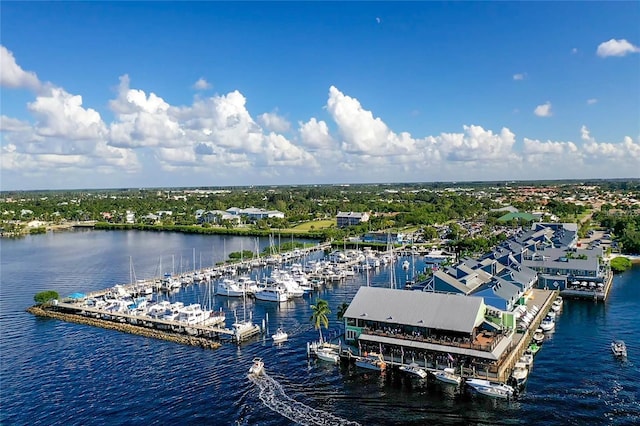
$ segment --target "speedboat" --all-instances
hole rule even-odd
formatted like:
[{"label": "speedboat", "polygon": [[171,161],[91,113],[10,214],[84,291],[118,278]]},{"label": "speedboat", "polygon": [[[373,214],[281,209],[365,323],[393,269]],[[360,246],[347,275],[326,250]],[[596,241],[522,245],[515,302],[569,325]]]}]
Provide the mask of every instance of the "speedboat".
[{"label": "speedboat", "polygon": [[275,344],[276,343],[282,342],[288,339],[288,334],[283,330],[280,328],[278,328],[275,334],[272,335],[272,338]]},{"label": "speedboat", "polygon": [[540,327],[543,331],[551,331],[555,326],[555,320],[548,316],[541,322]]},{"label": "speedboat", "polygon": [[528,374],[528,370],[527,365],[523,362],[517,362],[514,367],[511,376],[513,380],[517,386],[523,386],[527,380]]},{"label": "speedboat", "polygon": [[533,335],[532,339],[536,344],[540,344],[544,341],[545,337],[545,336],[542,329],[540,328],[538,328]]},{"label": "speedboat", "polygon": [[534,357],[532,353],[526,352],[520,357],[520,362],[524,363],[526,366],[530,371],[533,365]]},{"label": "speedboat", "polygon": [[514,395],[514,388],[508,385],[502,383],[496,382],[492,382],[487,380],[481,379],[468,379],[465,383],[477,392],[484,395],[503,399],[507,399]]},{"label": "speedboat", "polygon": [[411,375],[413,375],[417,376],[422,379],[423,379],[427,377],[427,372],[417,364],[416,363],[412,363],[408,365],[402,365],[399,369]]},{"label": "speedboat", "polygon": [[433,373],[436,379],[444,383],[459,385],[462,379],[459,375],[455,374],[455,370],[452,368],[446,368],[443,370],[438,370]]},{"label": "speedboat", "polygon": [[340,355],[335,351],[329,347],[320,347],[315,353],[318,359],[323,361],[332,363],[337,364],[340,360]]},{"label": "speedboat", "polygon": [[255,375],[259,375],[263,373],[264,367],[264,363],[262,359],[257,357],[253,359],[253,361],[252,365],[249,370],[249,374]]},{"label": "speedboat", "polygon": [[613,353],[616,357],[627,357],[627,352],[625,343],[621,340],[614,340],[611,344],[611,349]]},{"label": "speedboat", "polygon": [[386,363],[381,355],[377,353],[373,352],[368,352],[370,353],[365,353],[365,355],[356,359],[356,366],[364,368],[379,371],[384,371],[386,368]]},{"label": "speedboat", "polygon": [[541,347],[535,343],[531,343],[528,347],[526,352],[531,354],[535,356],[540,349]]}]

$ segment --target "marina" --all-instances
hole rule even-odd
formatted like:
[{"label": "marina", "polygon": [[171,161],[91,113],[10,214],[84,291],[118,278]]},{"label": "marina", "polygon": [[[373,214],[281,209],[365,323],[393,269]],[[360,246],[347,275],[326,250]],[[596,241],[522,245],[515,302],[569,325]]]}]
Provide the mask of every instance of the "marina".
[{"label": "marina", "polygon": [[[359,356],[357,348],[342,352],[343,357],[334,358],[340,345],[336,339],[341,333],[329,333],[330,340],[336,343],[324,343],[317,354],[327,354],[328,362],[314,356],[308,359],[304,349],[305,343],[317,338],[317,332],[307,323],[310,315],[309,305],[317,297],[327,298],[334,307],[346,300],[350,300],[360,287],[367,285],[367,281],[374,286],[389,286],[389,268],[381,267],[378,271],[367,278],[364,274],[359,273],[344,281],[322,286],[308,295],[282,303],[264,302],[250,298],[246,299],[247,317],[261,326],[264,320],[266,328],[272,331],[259,334],[246,341],[240,346],[223,344],[214,351],[202,351],[191,354],[189,347],[201,345],[185,343],[187,339],[200,339],[185,333],[172,333],[173,338],[185,340],[182,345],[173,345],[165,348],[182,355],[181,365],[207,370],[207,366],[199,366],[199,361],[194,358],[195,354],[211,363],[222,363],[233,372],[236,357],[240,356],[243,360],[241,367],[245,376],[254,356],[262,357],[272,373],[286,372],[287,378],[278,377],[279,385],[289,387],[294,381],[314,389],[314,393],[304,392],[307,404],[317,407],[322,405],[321,395],[338,385],[338,393],[363,398],[361,403],[366,405],[371,393],[384,392],[388,400],[385,404],[400,411],[393,417],[409,419],[413,404],[400,409],[400,396],[409,391],[418,398],[426,398],[430,405],[446,407],[456,412],[461,409],[466,410],[472,418],[499,415],[503,418],[514,416],[526,418],[528,410],[510,408],[502,405],[494,415],[484,411],[481,400],[494,399],[501,402],[501,398],[476,392],[467,385],[449,385],[436,379],[431,374],[444,367],[440,366],[425,379],[400,371],[402,365],[410,365],[412,360],[405,358],[401,363],[401,353],[385,353],[388,348],[382,347],[387,368],[384,373],[355,366],[355,357]],[[583,317],[576,322],[576,309],[583,311],[585,301],[569,300],[565,298],[561,313],[557,315],[554,333],[547,335],[542,348],[535,357],[536,373],[528,375],[526,385],[515,398],[525,404],[539,392],[545,392],[546,404],[553,404],[553,391],[549,394],[550,383],[540,382],[543,377],[561,372],[550,361],[562,354],[570,359],[572,354],[567,352],[566,345],[575,345],[571,340],[559,347],[558,340],[570,328],[585,321]],[[140,342],[140,337],[129,337],[129,332],[119,333],[109,330],[102,334],[96,327],[83,327],[78,330],[84,342],[94,341],[97,335],[102,343],[99,348],[90,343],[86,350],[102,352],[116,352],[124,356],[121,349],[122,341]],[[223,307],[226,314],[228,329],[234,322],[243,323],[243,298],[215,297],[214,311]],[[183,286],[171,296],[171,301],[182,300],[186,306],[199,301],[203,303],[207,285],[203,283]],[[237,392],[245,392],[244,388],[223,370],[209,372],[230,387],[231,397],[239,397]],[[550,307],[556,299],[551,291],[547,293],[542,289],[536,295],[549,294],[545,300],[535,297],[528,299],[526,305],[529,311],[537,304],[541,316],[545,314],[544,302],[547,298]],[[332,412],[354,420],[351,403],[344,405],[339,400]],[[288,332],[288,340],[278,345],[273,345],[271,337],[279,326]],[[525,338],[518,350],[512,361],[514,365],[526,354],[528,346]],[[598,351],[611,361],[615,361],[609,346],[610,341],[604,342]],[[169,364],[163,368],[165,377],[172,368],[185,372],[175,362],[167,360]],[[68,289],[66,294],[92,288],[80,282],[75,286]],[[449,392],[447,386],[451,386],[456,397],[442,399],[436,396],[440,392]],[[635,344],[633,339],[618,330],[613,337],[623,337],[629,347]],[[241,414],[233,409],[216,411],[232,418]],[[332,313],[330,329],[335,332],[340,326]],[[126,344],[132,356],[144,359],[144,355]],[[602,311],[603,303],[593,305],[593,301],[587,303],[591,310]],[[478,341],[490,345],[490,338],[481,334]],[[105,282],[98,273],[93,273],[91,278],[97,282]],[[537,317],[530,324],[529,332],[535,333]],[[108,321],[114,327],[124,327],[130,324]],[[369,415],[358,410],[358,419],[367,419]],[[110,282],[127,282],[124,272],[121,278]],[[161,339],[155,339],[158,343],[151,342],[151,348],[161,344]],[[504,376],[507,381],[511,372],[507,367]],[[260,415],[252,413],[251,417],[256,422]],[[494,381],[492,377],[484,378],[480,375],[478,379]],[[571,383],[572,378],[563,378],[564,383]],[[65,324],[57,322],[40,324],[45,325]],[[53,266],[49,263],[47,274],[50,274]],[[421,418],[430,418],[430,414],[423,413]],[[206,339],[212,343],[219,344],[215,339]],[[587,322],[584,326],[593,328],[593,324]],[[162,331],[148,328],[148,332]],[[402,271],[398,270],[396,274],[401,277]],[[376,416],[383,415],[377,409]],[[380,351],[377,344],[374,352]],[[149,263],[153,264],[153,253]],[[87,316],[85,320],[96,320]],[[55,238],[62,238],[66,236],[60,235]],[[465,381],[472,377],[468,374]],[[239,312],[235,318],[233,312]],[[353,382],[357,387],[348,384]],[[519,335],[525,332],[515,332]]]}]

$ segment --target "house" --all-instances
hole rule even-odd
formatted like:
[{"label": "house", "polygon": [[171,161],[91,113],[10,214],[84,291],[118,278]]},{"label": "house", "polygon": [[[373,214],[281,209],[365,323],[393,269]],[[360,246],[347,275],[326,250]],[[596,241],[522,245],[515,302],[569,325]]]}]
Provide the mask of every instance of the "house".
[{"label": "house", "polygon": [[257,208],[250,207],[252,208],[241,209],[236,207],[232,207],[226,210],[228,214],[240,217],[243,217],[250,221],[254,222],[261,219],[274,218],[285,218],[284,213],[276,210],[268,210]]},{"label": "house", "polygon": [[225,211],[219,210],[214,210],[212,211],[208,211],[201,213],[197,219],[199,224],[208,223],[219,224],[226,220],[237,224],[241,222],[241,217],[237,215],[231,214]]},{"label": "house", "polygon": [[354,225],[357,225],[361,223],[368,222],[370,217],[367,212],[338,212],[336,219],[338,228],[342,228]]}]

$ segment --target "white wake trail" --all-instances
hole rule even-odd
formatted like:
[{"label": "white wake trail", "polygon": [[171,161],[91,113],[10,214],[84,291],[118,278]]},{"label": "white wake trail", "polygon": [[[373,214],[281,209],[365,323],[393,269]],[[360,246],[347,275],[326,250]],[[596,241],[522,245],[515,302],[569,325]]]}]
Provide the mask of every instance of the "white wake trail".
[{"label": "white wake trail", "polygon": [[257,377],[249,375],[250,380],[258,387],[260,400],[270,409],[276,412],[298,424],[306,426],[320,425],[323,426],[335,425],[346,426],[360,426],[359,423],[344,419],[322,410],[315,409],[293,399],[286,394],[281,384],[265,373]]}]

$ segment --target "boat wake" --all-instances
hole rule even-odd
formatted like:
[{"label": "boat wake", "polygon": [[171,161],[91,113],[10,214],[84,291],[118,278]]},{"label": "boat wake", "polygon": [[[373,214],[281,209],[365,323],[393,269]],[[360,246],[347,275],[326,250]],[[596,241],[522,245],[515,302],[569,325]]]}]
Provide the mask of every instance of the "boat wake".
[{"label": "boat wake", "polygon": [[319,425],[326,426],[330,425],[353,426],[359,426],[359,423],[344,419],[322,410],[315,409],[293,399],[286,394],[281,384],[269,376],[265,372],[262,375],[257,377],[249,376],[250,380],[258,387],[260,400],[270,409],[284,416],[297,424],[304,425]]}]

